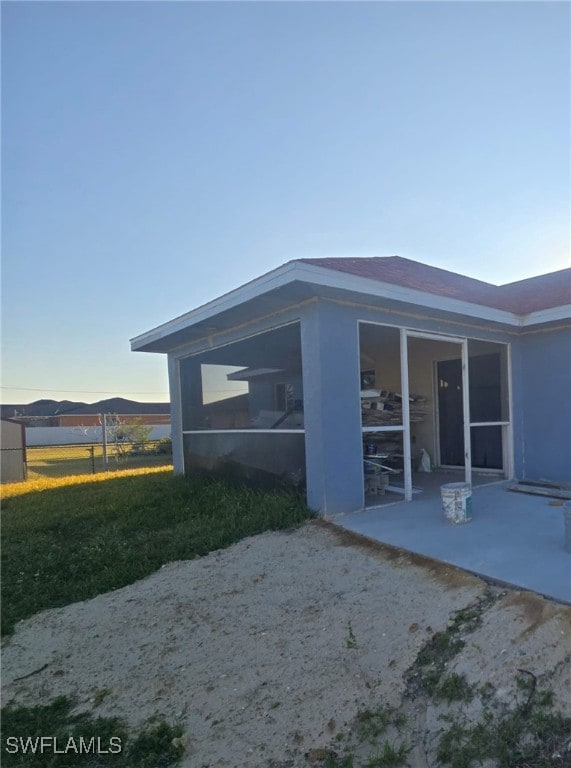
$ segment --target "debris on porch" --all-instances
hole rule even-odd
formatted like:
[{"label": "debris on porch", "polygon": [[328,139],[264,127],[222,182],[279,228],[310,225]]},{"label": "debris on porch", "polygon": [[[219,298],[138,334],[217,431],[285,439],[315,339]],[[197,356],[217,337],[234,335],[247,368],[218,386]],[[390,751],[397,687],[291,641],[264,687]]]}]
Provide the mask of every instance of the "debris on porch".
[{"label": "debris on porch", "polygon": [[534,495],[546,496],[551,498],[566,499],[571,500],[571,484],[565,483],[556,483],[545,481],[538,481],[520,480],[517,484],[508,486],[508,490],[515,492],[524,493]]}]

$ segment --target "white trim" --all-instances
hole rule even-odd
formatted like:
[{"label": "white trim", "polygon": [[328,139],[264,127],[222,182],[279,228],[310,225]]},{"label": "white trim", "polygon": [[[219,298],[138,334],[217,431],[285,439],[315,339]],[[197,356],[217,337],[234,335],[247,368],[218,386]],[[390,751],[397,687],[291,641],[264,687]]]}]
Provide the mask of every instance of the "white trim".
[{"label": "white trim", "polygon": [[[513,475],[513,409],[511,366],[511,342],[483,339],[473,336],[455,336],[421,331],[377,321],[358,320],[358,324],[374,325],[384,327],[397,328],[407,336],[406,354],[408,362],[408,337],[458,344],[460,348],[462,372],[463,424],[466,481],[471,483],[472,468],[471,463],[471,436],[470,431],[472,427],[495,426],[502,426],[503,473],[508,478]],[[469,341],[480,341],[494,345],[500,345],[506,348],[508,375],[507,385],[508,393],[509,421],[485,422],[470,422],[469,417]],[[403,451],[406,455],[407,433],[408,437],[409,460],[411,455],[410,426],[406,429],[407,419],[405,412],[405,402],[408,406],[408,392],[403,391],[408,388],[408,364],[406,381],[402,369],[403,354],[401,345],[401,385],[403,401],[403,426],[371,427],[362,427],[362,433],[377,432],[403,432]],[[439,417],[438,380],[437,361],[433,361],[433,374],[432,379],[434,407],[433,411],[435,446],[434,455],[436,464],[440,466],[440,440]],[[405,456],[405,468],[408,462]]]},{"label": "white trim", "polygon": [[463,410],[464,451],[465,459],[465,481],[471,485],[472,477],[471,452],[470,415],[469,386],[469,362],[468,339],[465,339],[462,344],[462,388]]},{"label": "white trim", "polygon": [[[367,431],[367,428],[363,428],[362,423],[362,413],[360,392],[361,386],[361,346],[360,321],[358,318],[355,324],[356,334],[356,347],[358,358],[359,390],[357,396],[359,399],[358,409],[359,415],[359,422],[361,426],[361,438],[363,441],[363,433]],[[361,509],[367,509],[366,504],[366,496],[364,468],[364,462],[363,464],[361,490]]]},{"label": "white trim", "polygon": [[400,354],[401,382],[402,416],[404,429],[403,436],[403,445],[404,493],[405,501],[412,501],[412,475],[410,433],[410,417],[409,384],[408,347],[408,336],[406,328],[402,328],[400,332]]},{"label": "white trim", "polygon": [[356,275],[330,268],[292,261],[226,294],[172,320],[131,339],[132,351],[142,350],[147,346],[198,323],[205,321],[271,291],[291,284],[298,281],[341,290],[345,292],[353,292],[477,318],[510,326],[521,327],[571,316],[571,306],[558,307],[529,314],[525,316],[475,303],[448,297]]},{"label": "white trim", "polygon": [[371,427],[362,427],[362,433],[381,432],[404,432],[404,425],[393,425],[395,426]]},{"label": "white trim", "polygon": [[449,336],[445,334],[439,334],[407,329],[407,336],[411,337],[427,339],[443,342],[456,343],[461,345],[467,337]]},{"label": "white trim", "polygon": [[437,294],[433,294],[392,283],[387,283],[374,279],[355,275],[331,268],[303,263],[296,263],[299,273],[297,279],[328,287],[339,288],[343,290],[373,295],[380,298],[385,298],[447,311],[474,316],[509,325],[519,325],[519,316],[511,312]]},{"label": "white trim", "polygon": [[182,405],[181,386],[180,363],[175,357],[169,355],[168,359],[169,381],[169,390],[171,401],[171,439],[173,447],[173,463],[174,471],[179,474],[184,474],[185,470],[184,465],[184,450],[182,436]]},{"label": "white trim", "polygon": [[440,467],[441,463],[440,438],[440,408],[439,389],[438,360],[432,360],[433,374],[433,394],[432,392],[434,407],[433,411],[434,427],[434,462],[435,466]]},{"label": "white trim", "polygon": [[289,275],[295,271],[295,263],[290,262],[213,300],[131,339],[131,349],[134,351],[142,349],[145,345],[158,341],[176,332],[220,314],[264,293],[292,282],[296,278]]},{"label": "white trim", "polygon": [[508,413],[509,425],[502,428],[503,454],[502,460],[505,477],[510,480],[514,478],[515,472],[514,440],[513,415],[513,395],[512,388],[513,384],[512,371],[512,345],[508,342],[506,352],[507,368],[508,406]]},{"label": "white trim", "polygon": [[521,327],[527,327],[533,325],[561,320],[565,320],[571,318],[571,304],[564,305],[547,309],[533,312],[521,317],[520,324]]},{"label": "white trim", "polygon": [[222,429],[200,430],[183,430],[181,434],[263,434],[305,434],[305,429],[294,429]]}]

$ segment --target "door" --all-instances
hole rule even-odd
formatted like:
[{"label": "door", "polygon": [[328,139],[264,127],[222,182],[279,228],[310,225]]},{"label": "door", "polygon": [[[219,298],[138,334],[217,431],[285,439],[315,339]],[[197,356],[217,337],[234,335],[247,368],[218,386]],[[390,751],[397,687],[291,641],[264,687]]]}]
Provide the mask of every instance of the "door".
[{"label": "door", "polygon": [[440,448],[440,461],[441,465],[463,466],[465,462],[464,457],[464,429],[463,406],[462,377],[462,364],[460,359],[437,361],[438,393],[438,417]]},{"label": "door", "polygon": [[[457,359],[437,362],[440,451],[440,463],[444,465],[464,466],[464,441],[462,379],[461,360]],[[470,417],[472,422],[499,421],[501,417],[500,376],[500,361],[499,354],[486,354],[470,358],[469,398],[470,406]],[[472,466],[480,468],[502,469],[502,451],[501,426],[489,425],[471,429]]]},{"label": "door", "polygon": [[[501,403],[501,386],[500,357],[499,353],[490,353],[470,357],[470,381],[469,385],[470,395],[470,418],[472,423],[485,422],[498,422],[502,420]],[[473,466],[481,468],[501,469],[503,464],[502,447],[502,427],[497,425],[473,427],[471,433],[472,459]]]}]

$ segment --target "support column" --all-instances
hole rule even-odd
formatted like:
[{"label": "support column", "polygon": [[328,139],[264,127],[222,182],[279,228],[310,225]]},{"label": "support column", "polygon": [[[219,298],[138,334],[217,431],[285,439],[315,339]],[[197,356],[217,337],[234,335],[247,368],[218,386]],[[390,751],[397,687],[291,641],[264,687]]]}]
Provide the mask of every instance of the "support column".
[{"label": "support column", "polygon": [[471,447],[470,408],[469,369],[468,346],[468,342],[465,338],[462,342],[462,384],[463,406],[464,455],[465,459],[465,481],[471,485],[472,479]]},{"label": "support column", "polygon": [[307,481],[307,502],[311,508],[327,516],[354,511],[364,506],[364,491],[360,397],[360,376],[358,322],[341,306],[319,300],[310,307],[302,320],[301,333],[303,368],[304,410]]},{"label": "support column", "polygon": [[408,336],[405,329],[401,327],[400,334],[401,387],[402,409],[403,437],[403,469],[404,479],[405,501],[412,501],[412,474],[410,424],[409,378],[408,351]]},{"label": "support column", "polygon": [[179,362],[176,358],[169,354],[168,357],[168,371],[170,398],[171,424],[171,434],[172,452],[174,471],[175,474],[184,474],[184,461],[181,406],[181,392]]}]

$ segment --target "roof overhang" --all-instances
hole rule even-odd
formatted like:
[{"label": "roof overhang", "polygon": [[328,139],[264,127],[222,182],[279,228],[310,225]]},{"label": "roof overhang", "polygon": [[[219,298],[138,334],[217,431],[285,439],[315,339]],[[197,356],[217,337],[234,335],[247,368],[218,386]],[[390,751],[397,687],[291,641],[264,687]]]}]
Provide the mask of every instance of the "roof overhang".
[{"label": "roof overhang", "polygon": [[398,307],[409,310],[429,310],[441,317],[451,315],[474,319],[514,329],[564,320],[571,318],[571,305],[544,310],[523,316],[508,311],[355,275],[298,261],[292,261],[214,300],[132,339],[130,348],[134,351],[159,352],[165,353],[187,344],[228,330],[258,317],[262,317],[282,311],[293,305],[318,297],[363,303],[383,301],[383,306]]}]

